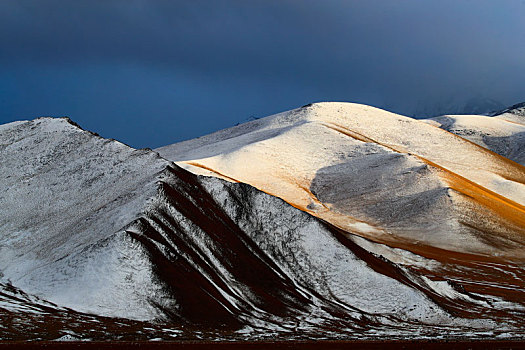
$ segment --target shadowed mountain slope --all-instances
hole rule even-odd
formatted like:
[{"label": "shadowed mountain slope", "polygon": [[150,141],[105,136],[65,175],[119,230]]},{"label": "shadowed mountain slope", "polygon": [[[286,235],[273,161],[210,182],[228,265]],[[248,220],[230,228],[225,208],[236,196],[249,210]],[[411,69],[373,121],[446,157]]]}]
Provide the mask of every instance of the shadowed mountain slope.
[{"label": "shadowed mountain slope", "polygon": [[[430,240],[415,245],[413,238],[444,234],[439,222],[428,223],[429,212],[439,220],[450,217],[452,229],[469,226],[459,219],[463,209],[454,203],[462,201],[485,208],[491,224],[503,218],[495,208],[481,205],[474,194],[468,202],[465,194],[448,186],[448,171],[430,163],[440,159],[430,153],[432,160],[392,150],[401,146],[365,141],[336,125],[313,123],[301,119],[312,107],[279,115],[291,125],[262,119],[219,134],[222,140],[215,144],[205,137],[196,141],[200,146],[182,145],[183,152],[208,152],[233,162],[231,169],[257,175],[266,168],[265,182],[250,184],[233,182],[238,173],[229,173],[228,167],[216,171],[211,164],[186,159],[178,164],[193,170],[208,167],[215,177],[196,176],[149,150],[137,150],[83,130],[69,120],[46,118],[0,125],[0,314],[2,339],[52,339],[56,336],[95,339],[116,339],[111,330],[137,338],[232,339],[273,337],[279,335],[282,339],[432,336],[520,335],[523,328],[523,268],[519,260],[520,238],[513,229],[520,221],[505,220],[507,237],[502,228],[491,238],[475,224],[464,232],[452,230],[449,251]],[[469,185],[489,198],[498,198],[504,207],[512,205],[520,211],[519,205],[496,191],[519,185],[519,172],[493,153],[479,153],[495,161],[486,174],[509,177],[508,183],[491,184],[491,190],[464,180]],[[235,138],[257,139],[255,150],[271,149],[271,157],[258,159],[258,152],[251,153],[251,159],[229,155],[225,150],[249,154],[253,149]],[[335,137],[328,144],[318,141],[317,149],[329,162],[307,152],[311,135]],[[401,194],[406,206],[414,206],[407,215],[391,209]],[[285,148],[272,149],[272,138],[289,135]],[[297,164],[294,172],[284,150],[293,149]],[[385,234],[400,240],[399,245],[386,245]],[[419,255],[399,248],[403,246],[422,247]],[[410,193],[392,177],[411,183]],[[32,334],[18,331],[30,324],[36,331]],[[459,165],[454,170],[470,175],[468,168]],[[473,247],[458,248],[461,242],[473,242]],[[392,193],[374,193],[387,186]],[[373,206],[382,197],[389,203]],[[298,144],[297,132],[307,140]],[[353,147],[341,148],[349,139]],[[468,237],[457,240],[456,233]],[[264,188],[260,183],[276,185]]]}]

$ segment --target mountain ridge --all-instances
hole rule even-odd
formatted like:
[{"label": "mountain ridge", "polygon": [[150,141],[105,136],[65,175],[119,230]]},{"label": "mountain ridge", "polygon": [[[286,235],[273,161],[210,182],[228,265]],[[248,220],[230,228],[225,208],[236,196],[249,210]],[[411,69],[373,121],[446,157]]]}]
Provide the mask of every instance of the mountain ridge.
[{"label": "mountain ridge", "polygon": [[[430,167],[437,177],[435,186],[454,191],[470,198],[474,195],[476,202],[486,202],[486,198],[505,194],[509,210],[523,211],[524,200],[522,187],[525,180],[523,167],[454,134],[440,132],[424,122],[361,105],[337,103],[321,103],[269,117],[238,127],[221,131],[198,139],[156,149],[161,155],[196,173],[223,176],[237,181],[250,183],[261,190],[281,197],[291,204],[333,223],[347,219],[334,217],[340,215],[335,211],[329,209],[311,193],[311,184],[319,168],[333,166],[333,172],[339,172],[336,165],[342,166],[346,160],[356,165],[360,156],[364,161],[380,156],[395,159],[395,154],[401,154],[402,159],[414,163],[413,167],[424,169]],[[364,221],[348,213],[347,220],[354,220],[367,230],[374,230],[373,224],[367,226],[359,223]],[[299,144],[310,154],[306,156],[294,148]],[[317,142],[328,151],[316,154]],[[446,156],[452,145],[456,154],[451,159]],[[344,119],[336,115],[345,113],[358,119]],[[345,155],[346,148],[358,153]],[[278,179],[277,183],[268,183],[267,176],[274,181]],[[401,133],[401,137],[393,137],[394,133]],[[518,228],[524,224],[518,218]],[[317,169],[311,162],[320,164]],[[296,182],[305,177],[304,183]],[[243,167],[251,162],[251,168]],[[412,129],[407,132],[405,124]],[[308,206],[319,210],[309,210]]]},{"label": "mountain ridge", "polygon": [[[409,229],[439,230],[443,221],[427,224],[430,216],[453,218],[451,229],[461,224],[463,210],[472,210],[482,217],[487,214],[471,203],[452,198],[459,195],[438,175],[439,167],[423,162],[409,151],[393,151],[411,145],[393,142],[390,135],[382,135],[388,147],[370,141],[377,136],[321,119],[326,124],[305,122],[303,113],[316,105],[251,122],[237,129],[217,132],[220,137],[206,136],[173,151],[189,158],[173,163],[154,150],[138,150],[83,130],[69,119],[43,118],[0,126],[0,200],[5,203],[0,216],[0,319],[16,318],[39,325],[46,321],[56,327],[53,336],[105,339],[102,324],[143,340],[143,329],[151,328],[151,337],[194,339],[196,333],[212,339],[260,339],[277,334],[287,340],[303,336],[333,339],[360,338],[430,337],[445,333],[455,336],[522,336],[524,282],[521,255],[497,255],[514,249],[512,231],[510,236],[475,238],[498,254],[484,254],[466,249],[457,251],[440,248],[423,236],[407,250],[380,238],[396,232],[381,225]],[[195,162],[225,175],[203,176],[192,173],[192,154],[211,152],[244,171],[262,169],[267,181],[274,181],[267,171],[279,169],[288,163],[263,162],[254,151],[271,149],[274,137],[295,151],[293,158],[277,149],[269,155],[293,160],[299,166],[283,176],[279,193],[236,178],[214,164]],[[18,334],[16,322],[0,330],[0,339],[26,338],[31,336]],[[496,159],[495,171],[513,175],[514,168],[506,169],[497,157],[480,152],[488,159]],[[77,317],[94,333],[60,321]],[[352,215],[373,216],[386,219],[385,223],[359,220]],[[286,200],[287,194],[303,193],[308,202]],[[426,205],[403,212],[396,205],[412,206],[418,202]],[[247,156],[239,160],[223,151],[231,149]],[[332,165],[310,155],[326,154]],[[298,135],[315,142],[308,144],[297,143]],[[328,143],[319,143],[320,138],[307,138],[312,135],[328,138]],[[44,328],[35,337],[49,337]],[[425,130],[441,130],[425,123]],[[491,186],[501,192],[501,183]],[[476,150],[479,146],[461,142]]]}]

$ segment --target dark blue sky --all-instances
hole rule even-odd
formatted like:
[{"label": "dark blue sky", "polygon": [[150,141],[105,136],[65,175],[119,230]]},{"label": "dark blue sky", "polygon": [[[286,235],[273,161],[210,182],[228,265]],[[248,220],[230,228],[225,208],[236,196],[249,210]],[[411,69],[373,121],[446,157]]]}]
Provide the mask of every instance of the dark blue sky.
[{"label": "dark blue sky", "polygon": [[137,147],[155,147],[198,136],[233,125],[252,116],[261,117],[316,101],[348,101],[365,103],[406,114],[418,113],[464,104],[473,98],[491,98],[505,105],[525,101],[525,0],[454,0],[324,1],[247,0],[243,1],[93,0],[0,0],[0,123],[43,116],[69,116],[85,128]]}]

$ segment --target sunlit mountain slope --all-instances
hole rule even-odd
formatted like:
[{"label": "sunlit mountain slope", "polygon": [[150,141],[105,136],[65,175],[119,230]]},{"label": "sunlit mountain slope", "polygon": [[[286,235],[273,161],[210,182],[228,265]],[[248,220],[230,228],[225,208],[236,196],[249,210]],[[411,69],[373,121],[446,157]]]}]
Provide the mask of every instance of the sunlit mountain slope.
[{"label": "sunlit mountain slope", "polygon": [[248,183],[328,222],[342,229],[379,242],[421,253],[430,247],[458,252],[520,259],[524,255],[525,229],[525,171],[523,166],[465,139],[425,122],[387,112],[373,107],[347,103],[319,103],[244,124],[209,135],[158,149],[162,156],[197,174],[212,175],[235,181]]},{"label": "sunlit mountain slope", "polygon": [[[207,177],[198,177],[159,157],[157,153],[147,150],[135,150],[118,142],[101,138],[80,128],[67,119],[42,118],[32,121],[11,123],[0,127],[1,162],[0,269],[0,339],[39,339],[60,338],[118,339],[118,334],[132,333],[137,338],[159,337],[169,339],[201,335],[210,339],[232,339],[280,334],[284,337],[400,337],[417,334],[423,336],[445,332],[454,335],[519,332],[519,318],[520,304],[497,297],[475,297],[443,278],[430,279],[413,268],[435,264],[430,260],[367,241],[357,242],[345,232],[250,186]],[[34,332],[20,332],[29,323]]]},{"label": "sunlit mountain slope", "polygon": [[68,119],[43,118],[0,125],[0,339],[258,339],[267,337],[285,339],[322,339],[436,337],[523,336],[525,309],[525,276],[523,249],[523,166],[438,127],[437,121],[419,121],[358,104],[322,103],[265,118],[158,150],[137,150],[81,129]]}]

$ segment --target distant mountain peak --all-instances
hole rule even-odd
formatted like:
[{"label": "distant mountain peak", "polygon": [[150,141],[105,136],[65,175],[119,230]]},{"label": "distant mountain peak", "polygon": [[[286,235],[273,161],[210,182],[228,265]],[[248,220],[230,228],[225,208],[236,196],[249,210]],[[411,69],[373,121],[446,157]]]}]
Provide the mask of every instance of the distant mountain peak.
[{"label": "distant mountain peak", "polygon": [[423,101],[419,102],[412,112],[408,113],[411,116],[418,118],[422,117],[429,118],[444,115],[491,115],[505,108],[504,104],[492,98],[478,96],[468,99],[459,99],[455,98],[439,100],[431,102],[427,102]]},{"label": "distant mountain peak", "polygon": [[515,104],[505,109],[495,113],[496,114],[492,114],[495,116],[503,114],[508,113],[521,116],[525,116],[525,102],[520,102],[522,103]]}]

